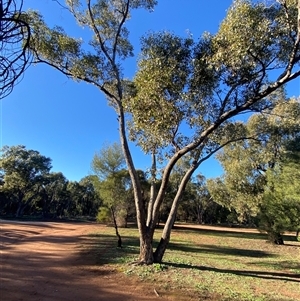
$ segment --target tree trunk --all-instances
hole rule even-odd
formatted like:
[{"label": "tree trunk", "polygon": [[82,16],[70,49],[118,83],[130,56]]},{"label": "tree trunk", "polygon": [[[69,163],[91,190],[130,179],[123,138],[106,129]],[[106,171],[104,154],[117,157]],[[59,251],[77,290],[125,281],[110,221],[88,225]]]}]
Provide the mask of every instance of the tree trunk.
[{"label": "tree trunk", "polygon": [[197,220],[198,224],[203,224],[203,219],[204,211],[202,207],[203,206],[198,206],[197,211]]},{"label": "tree trunk", "polygon": [[171,208],[166,224],[165,224],[161,239],[154,253],[154,262],[157,263],[161,263],[165,252],[170,240],[171,232],[173,226],[175,221],[176,213],[179,203],[179,198],[176,202],[176,196],[175,198]]},{"label": "tree trunk", "polygon": [[155,251],[154,256],[154,262],[159,263],[161,263],[165,252],[170,240],[170,239],[172,228],[175,222],[176,215],[180,200],[181,200],[182,196],[187,184],[190,179],[191,176],[195,170],[199,165],[198,166],[197,162],[190,167],[182,179],[182,180],[178,188],[178,190],[174,199],[172,205],[166,224],[165,224],[161,239]]},{"label": "tree trunk", "polygon": [[140,251],[139,260],[141,264],[146,264],[148,265],[153,263],[154,262],[153,249],[152,243],[153,241],[153,234],[149,233],[145,234],[142,233],[140,239]]},{"label": "tree trunk", "polygon": [[24,210],[26,206],[22,204],[24,203],[20,202],[17,209],[15,216],[17,218],[22,217]]},{"label": "tree trunk", "polygon": [[284,243],[282,235],[280,233],[273,231],[269,231],[268,234],[269,241],[270,241],[275,244],[279,245],[283,245]]},{"label": "tree trunk", "polygon": [[114,210],[112,206],[111,207],[111,212],[114,225],[117,238],[118,238],[117,247],[122,248],[122,240],[118,230],[118,226],[116,220]]},{"label": "tree trunk", "polygon": [[152,154],[152,162],[151,173],[151,177],[150,182],[151,180],[150,194],[150,198],[148,206],[147,216],[147,220],[146,224],[148,228],[149,227],[153,218],[153,209],[154,203],[156,196],[156,174],[157,170],[156,165],[156,156],[154,152]]}]

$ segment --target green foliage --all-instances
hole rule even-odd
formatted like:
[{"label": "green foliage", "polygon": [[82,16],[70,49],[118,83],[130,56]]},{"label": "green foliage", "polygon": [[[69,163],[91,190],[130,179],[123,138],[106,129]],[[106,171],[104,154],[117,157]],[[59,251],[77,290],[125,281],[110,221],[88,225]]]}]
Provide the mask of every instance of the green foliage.
[{"label": "green foliage", "polygon": [[[297,22],[290,23],[289,20],[296,20],[297,16],[297,0],[285,1],[285,7],[278,2],[268,6],[259,1],[253,4],[253,1],[245,0],[235,0],[228,13],[226,18],[222,23],[219,31],[214,40],[214,46],[218,48],[219,55],[216,58],[216,63],[220,68],[225,65],[231,72],[227,79],[229,83],[231,80],[235,81],[244,80],[246,76],[251,78],[255,78],[261,67],[264,66],[268,69],[277,68],[288,63],[284,51],[290,52],[294,46],[297,29]],[[241,70],[242,74],[235,74],[235,70]],[[251,37],[247,39],[244,37]]]},{"label": "green foliage", "polygon": [[8,197],[12,202],[16,204],[16,209],[15,213],[17,217],[22,215],[26,207],[29,207],[34,204],[34,201],[40,190],[46,182],[46,176],[49,172],[51,168],[51,159],[41,155],[38,151],[28,150],[24,146],[21,145],[17,146],[3,146],[0,162],[1,164],[1,173],[3,175],[3,185],[1,185],[1,189]]},{"label": "green foliage", "polygon": [[96,186],[97,192],[103,201],[103,204],[108,208],[113,208],[115,213],[117,222],[119,226],[126,226],[127,222],[127,217],[131,207],[132,207],[132,194],[130,190],[131,181],[127,170],[123,169],[125,162],[122,150],[120,145],[116,143],[109,145],[105,145],[94,157],[92,161],[92,168],[99,180],[97,182]]},{"label": "green foliage", "polygon": [[31,150],[27,150],[25,146],[5,146],[2,151],[1,160],[1,179],[0,194],[1,196],[0,209],[1,214],[14,215],[21,217],[24,213],[49,218],[64,217],[87,216],[96,216],[101,201],[97,195],[94,186],[92,176],[85,177],[79,183],[75,182],[69,182],[61,172],[50,172],[51,166],[51,159],[41,155],[38,151]]},{"label": "green foliage", "polygon": [[300,173],[299,168],[300,158],[299,153],[297,160],[291,160],[290,158],[286,158],[281,165],[267,172],[267,184],[264,191],[263,200],[260,206],[260,228],[267,231],[271,239],[281,234],[285,231],[295,231],[300,228]]},{"label": "green foliage", "polygon": [[100,207],[97,214],[96,219],[98,223],[107,223],[112,222],[111,210],[109,208],[105,207],[101,206],[103,207]]},{"label": "green foliage", "polygon": [[[93,34],[87,46],[80,38],[69,37],[65,32],[62,27],[56,26],[51,29],[45,23],[42,16],[37,12],[33,11],[29,11],[21,17],[29,23],[32,31],[30,45],[37,62],[47,62],[67,75],[72,77],[76,80],[82,80],[95,85],[104,92],[114,106],[122,94],[120,87],[122,74],[120,66],[120,62],[129,57],[133,56],[133,48],[128,38],[129,32],[125,25],[130,17],[130,11],[134,9],[144,8],[151,11],[158,1],[152,0],[132,0],[128,1],[122,0],[106,0],[88,1],[84,6],[80,1],[68,0],[66,4],[80,26],[92,30]],[[92,52],[86,50],[91,46],[93,50]]]},{"label": "green foliage", "polygon": [[125,164],[125,160],[121,146],[117,143],[113,143],[112,145],[107,144],[103,146],[99,152],[94,155],[91,165],[93,170],[98,177],[103,180],[112,175],[118,172],[123,168]]},{"label": "green foliage", "polygon": [[223,149],[217,156],[223,167],[225,172],[223,177],[208,181],[209,190],[215,201],[230,208],[234,208],[240,215],[240,220],[249,221],[258,214],[259,205],[262,201],[266,185],[269,179],[266,176],[266,172],[273,170],[275,166],[281,162],[287,151],[295,154],[295,149],[288,150],[287,145],[292,143],[296,137],[300,135],[300,104],[298,100],[292,99],[291,100],[278,102],[274,107],[264,110],[263,114],[252,115],[244,126],[248,133],[250,139],[233,143]]},{"label": "green foliage", "polygon": [[143,135],[138,135],[139,139],[139,143],[146,152],[150,152],[154,148],[166,146],[173,137],[176,130],[187,114],[182,97],[182,93],[186,86],[190,72],[191,46],[194,42],[190,39],[183,39],[167,32],[163,32],[150,35],[142,39],[142,52],[139,64],[139,69],[134,79],[135,91],[134,97],[128,97],[126,104],[126,108],[132,113],[133,117],[131,133],[133,141],[137,135],[143,131]]}]

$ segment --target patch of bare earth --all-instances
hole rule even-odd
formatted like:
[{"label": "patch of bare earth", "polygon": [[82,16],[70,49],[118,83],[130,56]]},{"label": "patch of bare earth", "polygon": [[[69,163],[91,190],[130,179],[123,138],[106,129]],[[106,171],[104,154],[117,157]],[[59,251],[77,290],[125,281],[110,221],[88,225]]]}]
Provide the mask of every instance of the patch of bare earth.
[{"label": "patch of bare earth", "polygon": [[80,251],[91,242],[88,233],[99,231],[100,226],[93,224],[69,223],[41,222],[11,222],[2,220],[0,238],[1,243],[0,254],[1,265],[0,272],[0,300],[6,301],[37,300],[48,301],[79,300],[85,301],[102,300],[109,301],[120,300],[124,301],[163,300],[177,300],[174,296],[161,294],[157,296],[154,288],[108,268],[104,266],[94,266],[95,259],[91,256],[85,255]]}]

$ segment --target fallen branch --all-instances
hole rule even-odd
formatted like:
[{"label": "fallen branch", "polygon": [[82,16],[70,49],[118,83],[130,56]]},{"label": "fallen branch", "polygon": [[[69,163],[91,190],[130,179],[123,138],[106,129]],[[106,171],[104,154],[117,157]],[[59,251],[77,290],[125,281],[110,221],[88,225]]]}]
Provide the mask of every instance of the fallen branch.
[{"label": "fallen branch", "polygon": [[160,296],[154,287],[154,292],[158,298],[159,296],[160,298]]}]

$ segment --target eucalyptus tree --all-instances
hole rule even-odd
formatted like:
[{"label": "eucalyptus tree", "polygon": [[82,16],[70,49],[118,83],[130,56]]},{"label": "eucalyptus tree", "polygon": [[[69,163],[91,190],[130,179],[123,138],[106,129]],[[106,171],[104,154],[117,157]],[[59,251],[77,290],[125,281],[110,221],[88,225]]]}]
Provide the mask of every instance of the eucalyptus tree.
[{"label": "eucalyptus tree", "polygon": [[217,206],[210,194],[207,187],[207,183],[205,178],[202,174],[198,174],[195,179],[192,183],[192,188],[194,192],[195,196],[192,202],[191,209],[191,210],[196,218],[197,222],[200,224],[204,223],[212,218],[211,215],[216,215],[213,209]]},{"label": "eucalyptus tree", "polygon": [[[162,181],[153,209],[153,221],[156,221],[156,211],[162,204],[170,175],[177,161],[184,156],[189,160],[190,164],[182,178],[159,244],[154,254],[154,260],[160,262],[170,238],[171,230],[183,192],[193,172],[207,159],[223,147],[236,141],[254,138],[237,119],[238,115],[247,113],[262,112],[272,107],[282,97],[284,84],[300,75],[299,64],[299,1],[272,1],[272,6],[267,6],[263,3],[247,1],[234,1],[217,34],[213,35],[205,33],[198,43],[188,38],[184,39],[167,32],[150,34],[142,40],[142,51],[138,69],[128,101],[128,109],[133,115],[131,126],[132,137],[149,154],[154,151],[159,157],[168,159],[163,172]],[[149,223],[148,228],[153,229],[155,224]],[[273,74],[278,74],[274,80]]]},{"label": "eucalyptus tree", "polygon": [[[127,225],[127,217],[131,194],[129,190],[131,185],[128,171],[125,168],[125,160],[121,145],[117,143],[113,143],[112,145],[104,145],[99,152],[95,154],[91,165],[92,169],[99,179],[96,183],[96,187],[98,194],[103,201],[102,205],[110,210],[112,218],[115,224],[115,227]],[[105,208],[100,208],[100,212],[106,212]],[[106,218],[105,215],[102,217]]]},{"label": "eucalyptus tree", "polygon": [[215,179],[208,180],[208,188],[214,199],[218,203],[232,209],[238,213],[240,221],[248,223],[258,214],[264,195],[265,188],[267,181],[266,171],[274,169],[285,158],[288,145],[292,143],[296,138],[300,136],[300,102],[296,99],[291,99],[288,101],[279,101],[274,108],[263,110],[261,114],[253,114],[245,124],[241,124],[253,139],[249,140],[235,142],[230,145],[225,147],[217,156],[225,172],[223,176]]},{"label": "eucalyptus tree", "polygon": [[82,198],[82,215],[85,216],[95,217],[97,214],[99,208],[102,203],[102,201],[98,195],[96,189],[95,180],[96,182],[96,176],[94,175],[90,175],[83,178],[79,181],[80,186],[81,185],[83,193]]},{"label": "eucalyptus tree", "polygon": [[[128,38],[127,22],[133,10],[140,8],[153,9],[157,1],[151,0],[86,0],[86,7],[80,0],[66,0],[67,6],[79,25],[90,29],[92,36],[87,48],[80,39],[69,37],[61,27],[49,28],[38,13],[30,12],[23,17],[33,27],[33,38],[30,43],[36,62],[47,63],[77,81],[84,81],[97,87],[107,98],[118,116],[120,139],[133,187],[140,241],[140,252],[139,261],[148,264],[161,261],[170,238],[171,230],[181,196],[191,176],[201,163],[231,141],[247,138],[242,128],[234,121],[234,117],[245,112],[259,111],[271,105],[282,86],[300,76],[299,64],[300,58],[299,44],[300,40],[300,1],[295,0],[269,1],[256,1],[238,0],[234,1],[216,35],[206,33],[196,42],[190,38],[184,39],[168,33],[151,34],[142,40],[142,52],[137,73],[132,82],[125,79],[122,72],[122,62],[133,54],[133,48]],[[128,137],[136,140],[142,147],[145,152],[161,158],[164,163],[160,187],[149,203],[149,210],[145,209],[141,185],[128,144]],[[177,161],[184,156],[188,157],[190,164],[181,180],[160,243],[154,253],[152,242],[160,208],[163,203],[171,173]],[[131,122],[131,129],[127,132],[126,123],[127,115]],[[155,164],[152,171],[155,182]]]},{"label": "eucalyptus tree", "polygon": [[299,153],[295,156],[286,156],[282,163],[273,169],[267,171],[266,175],[267,179],[267,184],[264,190],[263,198],[259,208],[260,208],[259,215],[259,227],[267,232],[269,240],[277,244],[282,244],[284,243],[282,235],[284,231],[297,231],[297,238],[298,238],[300,227],[300,173],[299,169],[300,157]]},{"label": "eucalyptus tree", "polygon": [[299,172],[296,170],[299,163],[300,115],[300,100],[292,99],[287,102],[280,102],[271,110],[265,111],[263,115],[253,115],[247,123],[248,130],[254,132],[256,139],[248,141],[238,142],[227,147],[217,156],[223,166],[225,173],[223,177],[213,180],[209,180],[209,190],[217,202],[235,210],[239,214],[241,220],[251,220],[254,216],[258,223],[259,227],[268,233],[269,240],[278,244],[283,244],[282,232],[286,230],[295,230],[299,225],[299,200],[297,196]]},{"label": "eucalyptus tree", "polygon": [[51,172],[45,176],[45,183],[42,187],[40,194],[41,198],[41,211],[43,217],[57,217],[57,213],[61,207],[63,203],[67,202],[69,195],[67,191],[67,186],[68,182],[64,175],[60,172]]},{"label": "eucalyptus tree", "polygon": [[0,99],[11,93],[15,84],[19,81],[30,62],[31,56],[29,51],[30,28],[27,22],[21,18],[23,2],[23,0],[0,0]]},{"label": "eucalyptus tree", "polygon": [[6,191],[17,205],[15,213],[16,217],[22,216],[25,208],[30,206],[32,201],[40,194],[42,188],[47,182],[46,176],[47,176],[51,168],[51,159],[42,155],[38,151],[28,150],[22,144],[17,146],[3,146],[0,162],[1,164],[1,171],[4,175],[4,184],[0,187],[4,192]]}]

